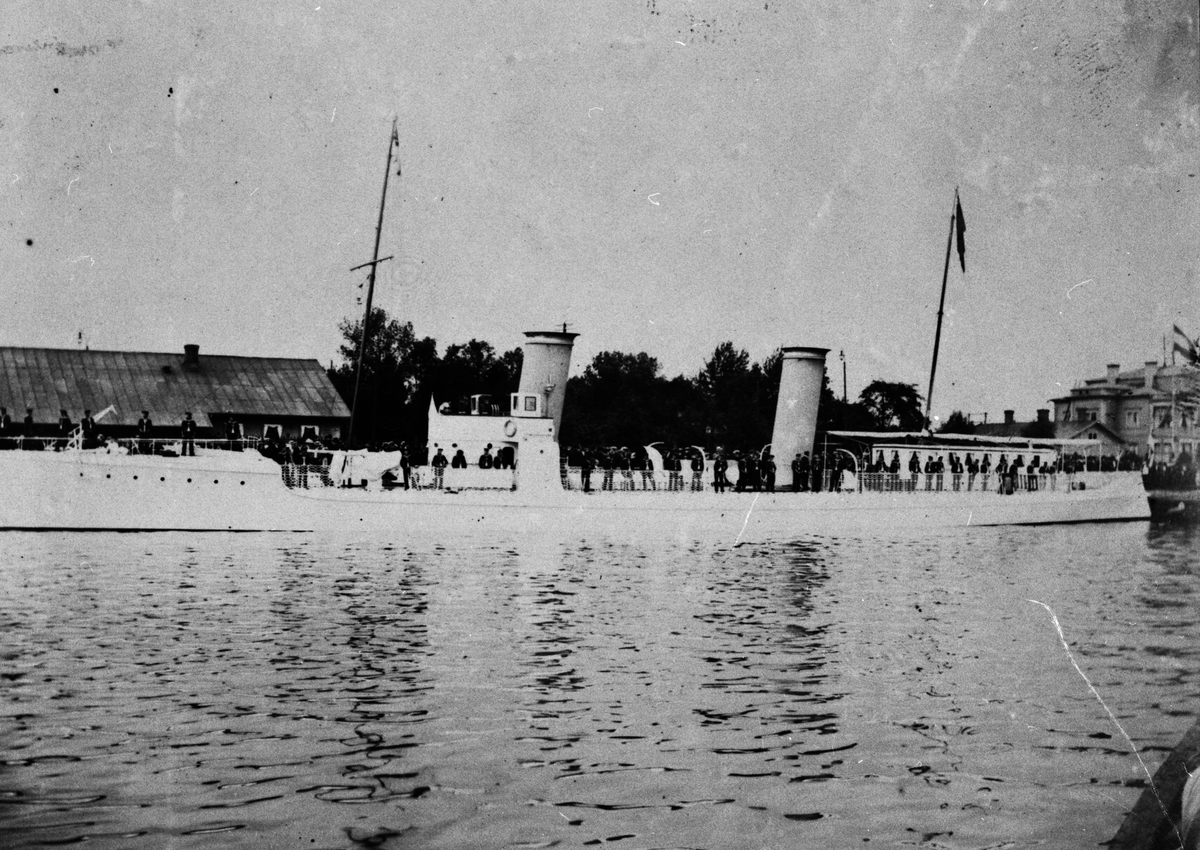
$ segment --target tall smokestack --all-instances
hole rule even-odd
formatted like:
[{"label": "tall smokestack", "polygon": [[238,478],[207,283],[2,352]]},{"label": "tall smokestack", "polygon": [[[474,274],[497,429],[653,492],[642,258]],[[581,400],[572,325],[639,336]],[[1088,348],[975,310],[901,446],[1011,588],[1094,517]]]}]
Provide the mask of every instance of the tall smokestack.
[{"label": "tall smokestack", "polygon": [[777,480],[782,488],[790,488],[792,483],[791,463],[797,453],[812,452],[824,374],[825,357],[830,349],[807,347],[782,348],[782,370],[772,438],[772,450],[777,466]]},{"label": "tall smokestack", "polygon": [[515,397],[511,413],[515,417],[552,418],[554,423],[554,436],[556,441],[560,430],[565,392],[574,340],[579,334],[564,332],[526,332],[519,389]]}]

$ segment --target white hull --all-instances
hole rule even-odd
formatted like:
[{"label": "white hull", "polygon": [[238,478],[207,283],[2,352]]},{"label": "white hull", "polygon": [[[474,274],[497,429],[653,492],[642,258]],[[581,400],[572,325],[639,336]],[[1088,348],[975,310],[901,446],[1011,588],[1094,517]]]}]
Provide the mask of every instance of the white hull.
[{"label": "white hull", "polygon": [[255,453],[215,452],[189,459],[87,452],[38,452],[0,451],[0,529],[263,531],[341,531],[359,529],[397,537],[453,534],[471,528],[506,534],[555,530],[587,536],[601,531],[616,535],[747,541],[794,539],[812,534],[898,532],[913,528],[1148,520],[1151,511],[1138,473],[1111,473],[1091,479],[1084,490],[1048,490],[1004,496],[992,492],[802,493],[577,492],[520,488],[516,491],[361,490],[332,488],[288,489],[277,465]]}]

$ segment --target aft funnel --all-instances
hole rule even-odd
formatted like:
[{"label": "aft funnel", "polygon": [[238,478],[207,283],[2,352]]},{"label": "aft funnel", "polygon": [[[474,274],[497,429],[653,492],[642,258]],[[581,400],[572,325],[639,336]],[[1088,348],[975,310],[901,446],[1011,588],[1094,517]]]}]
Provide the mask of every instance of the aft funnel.
[{"label": "aft funnel", "polygon": [[518,393],[512,397],[511,416],[524,418],[552,418],[554,423],[554,436],[556,440],[560,429],[565,392],[574,340],[578,333],[556,332],[526,332],[526,341],[523,347],[523,359]]},{"label": "aft funnel", "polygon": [[772,450],[777,466],[777,481],[779,487],[790,488],[792,484],[791,464],[797,453],[812,452],[824,374],[824,361],[829,349],[808,347],[788,347],[782,349],[782,369],[772,439]]}]

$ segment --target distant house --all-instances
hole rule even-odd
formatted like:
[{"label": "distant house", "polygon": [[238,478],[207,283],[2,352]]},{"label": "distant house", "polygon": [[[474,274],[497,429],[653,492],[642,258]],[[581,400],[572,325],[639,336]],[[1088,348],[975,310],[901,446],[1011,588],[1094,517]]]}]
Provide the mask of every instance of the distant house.
[{"label": "distant house", "polygon": [[1074,423],[1057,423],[1052,420],[1049,408],[1036,410],[1036,419],[1028,421],[1015,421],[1015,410],[1004,410],[1004,422],[976,424],[973,433],[978,436],[1029,438],[1078,439],[1099,441],[1102,454],[1119,454],[1129,447],[1120,435],[1101,423],[1094,422]]},{"label": "distant house", "polygon": [[1105,376],[1085,380],[1063,397],[1052,399],[1057,434],[1061,437],[1088,437],[1093,431],[1098,435],[1110,434],[1132,449],[1144,453],[1148,446],[1153,446],[1156,457],[1169,460],[1185,449],[1194,457],[1200,438],[1200,371],[1191,365],[1161,365],[1156,361],[1147,361],[1142,367],[1122,372],[1118,364],[1108,364]]},{"label": "distant house", "polygon": [[228,420],[237,419],[246,438],[261,437],[274,430],[284,439],[308,434],[341,437],[347,429],[350,413],[317,360],[216,355],[200,356],[198,345],[185,345],[183,355],[163,353],[0,347],[0,405],[5,406],[15,425],[21,423],[28,407],[33,409],[36,434],[55,434],[60,410],[65,408],[75,424],[89,408],[94,417],[110,405],[115,409],[98,421],[98,431],[121,438],[133,435],[143,410],[148,410],[155,427],[153,436],[176,436],[184,413],[190,410],[199,427],[198,436],[225,437]]}]

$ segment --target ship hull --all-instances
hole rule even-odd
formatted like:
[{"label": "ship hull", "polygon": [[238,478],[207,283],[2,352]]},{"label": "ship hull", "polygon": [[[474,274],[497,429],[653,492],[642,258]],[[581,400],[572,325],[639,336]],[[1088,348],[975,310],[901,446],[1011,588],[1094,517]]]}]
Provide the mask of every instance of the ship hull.
[{"label": "ship hull", "polygon": [[361,530],[402,540],[410,536],[444,536],[476,531],[501,535],[554,532],[562,534],[671,537],[748,542],[840,533],[902,533],[908,529],[1148,520],[1151,511],[1138,475],[1111,474],[1083,489],[1049,490],[1003,496],[993,492],[847,492],[843,493],[583,492],[520,487],[516,490],[388,490],[327,487],[288,488],[276,464],[253,453],[214,452],[194,459],[78,452],[48,453],[0,452],[0,529],[255,531],[311,532]]}]

